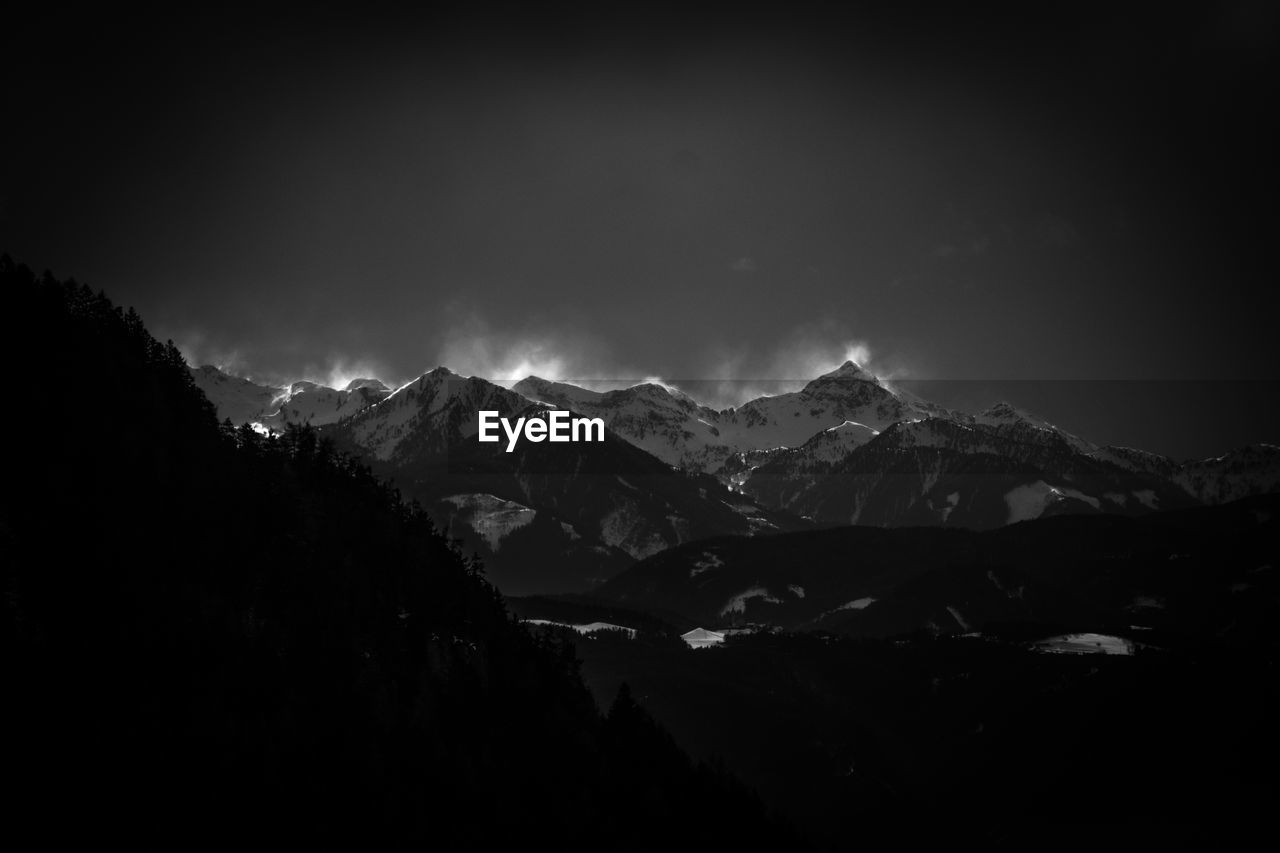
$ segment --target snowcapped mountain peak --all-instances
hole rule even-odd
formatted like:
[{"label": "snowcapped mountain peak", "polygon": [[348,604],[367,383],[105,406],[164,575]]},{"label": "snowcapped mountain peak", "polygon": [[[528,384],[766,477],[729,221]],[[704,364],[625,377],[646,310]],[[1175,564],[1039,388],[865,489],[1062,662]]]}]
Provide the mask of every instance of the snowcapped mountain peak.
[{"label": "snowcapped mountain peak", "polygon": [[601,393],[531,375],[512,386],[512,390],[530,401],[540,401],[602,418],[610,430],[673,466],[715,474],[731,457],[778,447],[798,448],[815,435],[835,426],[827,453],[871,439],[878,431],[909,415],[923,416],[941,409],[898,394],[852,360],[810,382],[803,390],[754,399],[736,408],[713,410],[680,389],[652,378],[626,388]]},{"label": "snowcapped mountain peak", "polygon": [[663,401],[675,400],[695,406],[702,405],[678,388],[659,379],[650,378],[621,390],[620,394],[627,397],[647,397],[651,399]]},{"label": "snowcapped mountain peak", "polygon": [[372,378],[356,378],[347,383],[343,390],[351,392],[367,388],[376,391],[390,391],[389,387],[379,380]]},{"label": "snowcapped mountain peak", "polygon": [[623,390],[633,396],[646,396],[663,399],[685,395],[670,387],[654,381],[646,381],[631,386]]},{"label": "snowcapped mountain peak", "polygon": [[505,415],[530,409],[530,401],[521,395],[479,377],[463,377],[444,367],[437,367],[360,410],[341,424],[338,431],[341,436],[364,449],[375,458],[385,461],[406,453],[422,452],[427,449],[442,453],[448,447],[475,434],[477,430],[478,411],[495,410]]},{"label": "snowcapped mountain peak", "polygon": [[[906,399],[882,382],[876,376],[849,360],[839,367],[810,381],[797,394],[807,398],[823,398],[851,402],[856,400],[864,404],[873,400],[880,402],[890,400],[899,406],[907,403]],[[785,397],[790,396],[785,394],[778,396]]]},{"label": "snowcapped mountain peak", "polygon": [[411,393],[415,390],[421,390],[429,386],[435,386],[448,379],[462,379],[444,366],[439,366],[422,374],[398,387],[391,392],[388,399],[392,397],[399,397],[406,393]]},{"label": "snowcapped mountain peak", "polygon": [[313,381],[301,380],[282,386],[260,385],[249,380],[228,374],[215,367],[207,365],[190,370],[195,383],[214,405],[220,418],[230,419],[234,424],[252,423],[272,431],[280,431],[290,424],[311,424],[317,426],[336,422],[384,399],[389,393],[386,386],[376,380],[366,379],[349,383],[346,389],[338,390]]},{"label": "snowcapped mountain peak", "polygon": [[878,378],[873,374],[851,360],[846,360],[843,364],[831,371],[821,375],[814,381],[831,380],[848,380],[878,383]]},{"label": "snowcapped mountain peak", "polygon": [[533,374],[511,386],[513,391],[530,400],[554,404],[560,407],[573,408],[574,404],[593,403],[604,397],[601,393],[583,388],[567,383],[544,379]]}]

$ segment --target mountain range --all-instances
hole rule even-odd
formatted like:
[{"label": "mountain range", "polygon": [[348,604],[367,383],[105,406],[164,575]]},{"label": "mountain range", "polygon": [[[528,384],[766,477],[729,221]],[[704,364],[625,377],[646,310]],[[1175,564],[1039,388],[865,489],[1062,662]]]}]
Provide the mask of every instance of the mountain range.
[{"label": "mountain range", "polygon": [[[1005,402],[973,415],[947,409],[895,388],[851,361],[791,392],[761,397],[734,408],[716,409],[658,381],[604,393],[531,375],[510,388],[439,367],[393,390],[375,379],[356,379],[340,389],[304,381],[277,388],[230,375],[210,365],[191,370],[196,383],[224,417],[269,432],[308,422],[420,503],[484,560],[498,584],[514,594],[573,591],[594,587],[634,562],[696,539],[853,525],[882,527],[933,526],[985,530],[1036,518],[1075,513],[1131,515],[1217,503],[1280,490],[1280,448],[1267,444],[1250,445],[1215,458],[1182,462],[1132,448],[1101,447]],[[478,410],[495,410],[506,416],[540,417],[554,407],[605,420],[607,441],[599,444],[520,444],[513,453],[475,440]]]},{"label": "mountain range", "polygon": [[[237,837],[360,836],[383,824],[415,842],[474,840],[477,825],[504,842],[525,843],[532,825],[575,843],[612,839],[625,849],[651,849],[676,837],[695,844],[804,849],[720,768],[741,774],[770,804],[846,847],[853,807],[893,838],[968,791],[941,831],[955,836],[955,815],[1041,816],[1040,804],[1064,802],[1061,817],[1099,818],[1097,778],[1127,780],[1112,814],[1200,814],[1213,795],[1215,825],[1266,811],[1271,777],[1280,495],[1275,492],[1275,448],[1264,444],[1192,463],[1091,443],[1006,404],[972,415],[928,405],[849,365],[793,393],[716,411],[658,383],[601,395],[561,384],[558,402],[438,368],[395,390],[378,383],[264,385],[185,363],[181,353],[88,288],[35,278],[0,258],[0,278],[17,297],[16,314],[53,340],[48,375],[59,389],[46,413],[56,454],[18,454],[4,509],[6,624],[20,738],[11,762],[24,780],[17,812],[44,829],[74,811],[96,828],[129,824],[135,802],[158,803],[157,838],[202,825]],[[606,442],[576,445],[521,443],[513,453],[474,441],[477,409],[540,418],[557,405],[610,416]],[[538,596],[505,608],[504,599],[406,496],[482,556],[490,577],[506,590],[588,589],[589,596]],[[720,651],[690,651],[679,635],[696,624],[725,631]],[[684,743],[734,764],[694,765],[677,748]],[[642,711],[650,705],[675,723],[669,736]],[[687,440],[688,415],[718,432]]]}]

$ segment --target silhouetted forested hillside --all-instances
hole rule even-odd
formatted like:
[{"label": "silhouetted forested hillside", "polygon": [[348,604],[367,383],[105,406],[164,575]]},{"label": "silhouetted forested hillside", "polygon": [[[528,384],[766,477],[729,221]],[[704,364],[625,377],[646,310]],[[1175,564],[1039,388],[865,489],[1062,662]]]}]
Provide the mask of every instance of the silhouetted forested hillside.
[{"label": "silhouetted forested hillside", "polygon": [[38,393],[9,398],[5,418],[21,440],[8,446],[1,530],[6,726],[5,767],[14,818],[49,837],[122,832],[185,842],[217,836],[240,840],[361,838],[448,842],[607,843],[611,849],[795,844],[744,790],[718,772],[694,766],[625,691],[604,718],[579,678],[571,648],[534,638],[508,615],[501,597],[415,507],[304,429],[274,440],[219,424],[175,347],[152,340],[139,318],[78,284],[37,277],[4,257],[0,271],[7,314],[41,345],[23,360],[39,378]]}]

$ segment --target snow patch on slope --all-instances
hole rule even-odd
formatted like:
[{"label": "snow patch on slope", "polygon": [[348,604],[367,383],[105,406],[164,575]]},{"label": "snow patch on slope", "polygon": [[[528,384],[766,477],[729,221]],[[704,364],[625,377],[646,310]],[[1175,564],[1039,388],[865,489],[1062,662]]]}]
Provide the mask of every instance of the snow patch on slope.
[{"label": "snow patch on slope", "polygon": [[703,572],[717,568],[724,564],[720,557],[711,552],[707,551],[702,554],[703,559],[696,561],[690,571],[690,577],[695,577]]},{"label": "snow patch on slope", "polygon": [[1049,498],[1053,492],[1053,488],[1043,481],[1039,480],[1033,483],[1019,486],[1009,491],[1005,496],[1005,501],[1009,509],[1008,524],[1039,518],[1047,507]]},{"label": "snow patch on slope", "polygon": [[746,608],[746,602],[755,599],[759,599],[769,603],[782,604],[782,600],[770,594],[765,587],[752,587],[730,598],[720,611],[720,616],[725,616],[731,613],[744,613]]}]

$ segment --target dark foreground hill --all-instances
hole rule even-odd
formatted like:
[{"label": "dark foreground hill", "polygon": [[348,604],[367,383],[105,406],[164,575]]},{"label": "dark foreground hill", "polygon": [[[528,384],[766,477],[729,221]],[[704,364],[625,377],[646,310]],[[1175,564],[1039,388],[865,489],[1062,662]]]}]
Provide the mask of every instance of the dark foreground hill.
[{"label": "dark foreground hill", "polygon": [[1269,830],[1277,794],[1277,668],[1272,648],[1222,649],[1211,636],[1191,647],[1122,655],[1038,653],[1021,643],[953,636],[877,640],[815,633],[765,633],[731,636],[722,646],[694,650],[668,638],[601,633],[579,642],[585,680],[600,696],[611,696],[624,680],[693,755],[718,757],[732,773],[750,783],[768,803],[805,827],[821,850],[948,849],[957,845],[999,850],[1088,849],[1096,846],[1170,850],[1243,849]]},{"label": "dark foreground hill", "polygon": [[853,527],[783,534],[760,539],[722,538],[684,545],[641,561],[604,585],[595,597],[614,606],[685,615],[687,625],[722,626],[745,622],[764,623],[794,630],[824,630],[861,637],[887,637],[923,629],[935,633],[966,633],[1014,623],[1147,637],[1217,637],[1236,646],[1272,644],[1279,613],[1276,567],[1280,562],[1280,495],[1262,495],[1215,507],[1200,507],[1133,518],[1107,515],[1063,516],[1025,522],[990,531]]},{"label": "dark foreground hill", "polygon": [[501,597],[417,509],[304,429],[270,440],[219,424],[175,348],[152,340],[137,317],[75,283],[36,278],[5,258],[0,263],[0,285],[7,311],[46,344],[22,363],[38,362],[49,393],[9,409],[5,421],[30,428],[10,446],[0,515],[6,802],[10,831],[38,830],[43,838],[128,836],[184,844],[215,837],[244,841],[390,840],[490,847],[498,843],[602,843],[614,849],[653,849],[672,841],[696,848],[766,844],[789,850],[796,842],[765,818],[755,798],[719,772],[692,763],[623,691],[603,718],[581,681],[570,649],[532,636],[508,615]]}]

